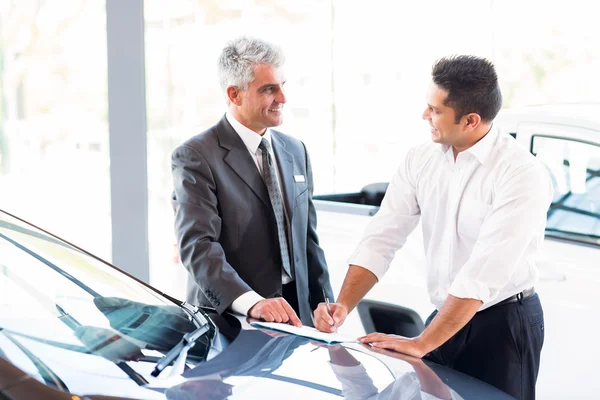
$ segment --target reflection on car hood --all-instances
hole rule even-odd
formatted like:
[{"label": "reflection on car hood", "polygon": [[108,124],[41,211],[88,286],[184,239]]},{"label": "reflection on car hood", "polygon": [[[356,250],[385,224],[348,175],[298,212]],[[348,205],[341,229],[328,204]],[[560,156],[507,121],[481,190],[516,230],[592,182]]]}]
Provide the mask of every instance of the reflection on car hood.
[{"label": "reflection on car hood", "polygon": [[241,398],[280,399],[284,393],[289,398],[333,399],[337,398],[360,399],[391,399],[406,398],[410,399],[463,398],[510,399],[511,397],[488,385],[454,371],[436,365],[426,364],[420,360],[405,356],[401,359],[390,357],[395,353],[378,354],[359,344],[329,346],[294,336],[258,330],[243,330],[232,344],[216,357],[185,372],[186,381],[163,390],[167,399],[209,398]]},{"label": "reflection on car hood", "polygon": [[[507,395],[482,382],[446,368],[396,353],[383,350],[376,352],[368,347],[357,344],[334,345],[330,346],[295,336],[253,329],[239,331],[239,335],[221,353],[174,378],[161,378],[153,379],[147,374],[148,384],[141,387],[125,377],[114,365],[97,356],[80,354],[40,344],[28,343],[35,353],[41,355],[44,362],[60,376],[74,393],[122,395],[142,399],[223,399],[227,398],[256,399],[282,399],[282,394],[291,399],[398,399],[445,398],[462,399],[511,399]],[[153,367],[148,363],[148,372]],[[0,375],[5,375],[1,369]]]}]

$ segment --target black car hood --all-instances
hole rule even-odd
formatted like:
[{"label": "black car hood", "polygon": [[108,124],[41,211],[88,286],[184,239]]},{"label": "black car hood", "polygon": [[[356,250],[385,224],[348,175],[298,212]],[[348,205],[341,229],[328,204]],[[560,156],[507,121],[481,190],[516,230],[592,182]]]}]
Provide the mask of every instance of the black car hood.
[{"label": "black car hood", "polygon": [[168,399],[198,398],[203,399],[246,398],[275,399],[287,398],[332,399],[340,398],[357,399],[367,398],[378,399],[462,398],[511,399],[508,395],[482,382],[446,368],[404,356],[394,357],[395,353],[385,351],[376,353],[365,346],[354,344],[330,346],[295,336],[260,330],[242,330],[236,339],[218,356],[187,371],[183,375],[187,380],[166,390],[165,394]]}]

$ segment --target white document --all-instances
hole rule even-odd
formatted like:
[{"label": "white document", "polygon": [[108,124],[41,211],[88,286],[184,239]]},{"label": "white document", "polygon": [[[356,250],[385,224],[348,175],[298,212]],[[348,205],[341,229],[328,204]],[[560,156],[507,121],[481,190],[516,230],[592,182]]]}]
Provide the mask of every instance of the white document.
[{"label": "white document", "polygon": [[283,332],[328,343],[342,343],[357,342],[356,338],[352,338],[336,333],[325,333],[311,327],[305,326],[299,328],[292,325],[281,323],[273,323],[260,321],[256,321],[251,323],[252,326]]}]

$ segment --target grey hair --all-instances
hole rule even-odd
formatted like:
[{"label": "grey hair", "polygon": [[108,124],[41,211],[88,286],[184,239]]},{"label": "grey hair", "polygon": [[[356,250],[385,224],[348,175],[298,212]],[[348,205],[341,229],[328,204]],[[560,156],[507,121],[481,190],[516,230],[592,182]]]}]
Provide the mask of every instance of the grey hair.
[{"label": "grey hair", "polygon": [[254,78],[254,66],[264,64],[279,68],[284,64],[285,58],[280,47],[256,38],[246,37],[240,37],[228,42],[222,51],[218,61],[218,71],[220,83],[223,90],[232,85],[244,90],[248,90],[248,85]]}]

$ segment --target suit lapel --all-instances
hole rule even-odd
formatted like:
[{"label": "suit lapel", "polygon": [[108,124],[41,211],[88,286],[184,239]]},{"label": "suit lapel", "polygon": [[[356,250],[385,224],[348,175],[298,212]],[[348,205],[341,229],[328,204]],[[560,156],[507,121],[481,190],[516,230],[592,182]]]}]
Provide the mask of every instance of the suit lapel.
[{"label": "suit lapel", "polygon": [[283,187],[282,192],[284,202],[290,220],[291,222],[293,208],[295,197],[294,198],[295,192],[293,177],[293,166],[294,158],[292,154],[287,151],[285,142],[281,137],[281,133],[271,130],[271,135],[273,146],[273,148],[279,169],[281,182]]},{"label": "suit lapel", "polygon": [[224,161],[262,201],[266,206],[272,209],[272,207],[265,184],[247,148],[239,136],[231,126],[224,116],[217,126],[220,146],[229,151],[224,157]]}]

